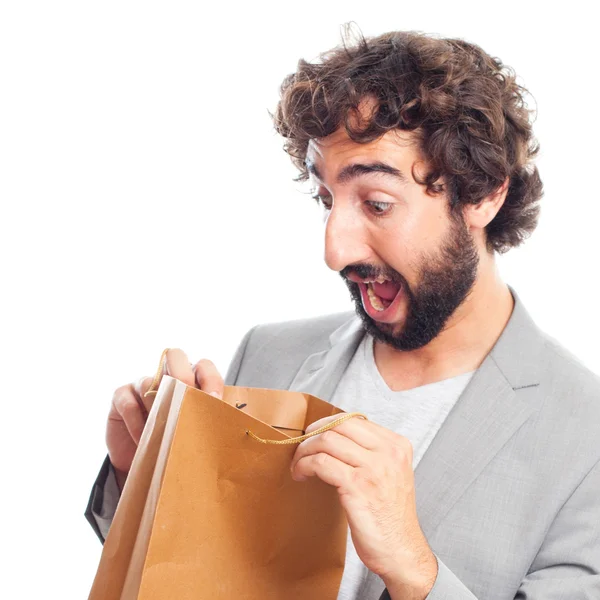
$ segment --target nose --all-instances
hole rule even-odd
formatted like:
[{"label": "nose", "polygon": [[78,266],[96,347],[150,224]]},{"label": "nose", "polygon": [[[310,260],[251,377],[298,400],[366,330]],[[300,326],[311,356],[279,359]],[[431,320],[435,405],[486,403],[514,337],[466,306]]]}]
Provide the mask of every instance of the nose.
[{"label": "nose", "polygon": [[325,231],[325,261],[328,267],[335,271],[340,271],[349,265],[363,262],[368,258],[367,247],[359,218],[351,212],[351,208],[338,203],[333,205],[327,216]]}]

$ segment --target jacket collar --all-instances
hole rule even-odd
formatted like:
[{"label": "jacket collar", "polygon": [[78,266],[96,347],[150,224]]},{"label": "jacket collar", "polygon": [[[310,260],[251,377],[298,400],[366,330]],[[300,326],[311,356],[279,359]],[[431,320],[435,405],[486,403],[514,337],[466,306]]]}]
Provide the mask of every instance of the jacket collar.
[{"label": "jacket collar", "polygon": [[[509,286],[514,299],[514,308],[507,325],[484,361],[493,360],[514,390],[539,383],[539,351],[544,343],[544,335],[535,324],[515,290]],[[323,399],[330,399],[343,373],[365,334],[360,318],[353,312],[348,312],[348,319],[329,336],[327,348],[308,356],[290,385],[290,389],[299,389],[315,395],[322,394]]]}]

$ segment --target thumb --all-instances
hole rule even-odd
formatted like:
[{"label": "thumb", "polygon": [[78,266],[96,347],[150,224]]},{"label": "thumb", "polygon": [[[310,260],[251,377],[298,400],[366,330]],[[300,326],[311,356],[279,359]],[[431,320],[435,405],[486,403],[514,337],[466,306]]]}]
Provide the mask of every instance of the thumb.
[{"label": "thumb", "polygon": [[166,356],[165,373],[170,376],[181,381],[191,387],[195,387],[195,377],[193,368],[186,354],[181,349],[176,348],[172,349],[169,349]]}]

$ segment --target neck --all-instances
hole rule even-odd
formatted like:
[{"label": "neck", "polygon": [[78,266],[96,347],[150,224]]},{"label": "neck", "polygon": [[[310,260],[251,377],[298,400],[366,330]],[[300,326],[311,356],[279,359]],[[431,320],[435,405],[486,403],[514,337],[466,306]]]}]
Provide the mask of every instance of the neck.
[{"label": "neck", "polygon": [[433,340],[423,348],[408,352],[399,351],[380,342],[375,342],[374,353],[376,364],[384,379],[392,390],[410,389],[476,370],[490,351],[506,326],[513,309],[514,301],[508,287],[500,278],[493,255],[487,255],[480,263],[479,274],[470,294],[448,321],[442,332]]}]

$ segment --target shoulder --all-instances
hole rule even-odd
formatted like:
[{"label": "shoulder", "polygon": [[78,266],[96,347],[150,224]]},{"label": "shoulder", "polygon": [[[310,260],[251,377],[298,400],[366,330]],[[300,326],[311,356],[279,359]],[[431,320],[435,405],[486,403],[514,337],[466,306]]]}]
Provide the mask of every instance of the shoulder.
[{"label": "shoulder", "polygon": [[234,367],[228,372],[227,381],[233,381],[233,372],[237,373],[236,384],[251,387],[267,387],[281,389],[286,389],[303,362],[309,355],[329,349],[329,338],[334,331],[353,318],[354,311],[347,311],[312,317],[263,323],[256,325],[246,333],[233,360]]},{"label": "shoulder", "polygon": [[253,330],[252,336],[254,344],[266,343],[275,344],[280,347],[297,346],[305,349],[313,346],[328,345],[329,336],[338,328],[353,317],[355,313],[351,311],[345,311],[312,317],[258,324]]},{"label": "shoulder", "polygon": [[596,444],[600,423],[600,377],[586,366],[580,359],[554,338],[546,334],[542,334],[543,344],[539,359],[541,363],[538,394],[542,409],[538,414],[538,423],[543,424],[541,430],[546,432],[547,441],[551,444],[560,445],[565,456],[569,456],[573,467],[582,460],[586,464],[600,459],[600,447]]},{"label": "shoulder", "polygon": [[543,364],[542,368],[543,380],[549,385],[557,388],[570,395],[584,395],[585,397],[596,398],[596,403],[600,411],[600,376],[587,367],[580,359],[556,339],[546,333],[542,333],[543,347]]}]

